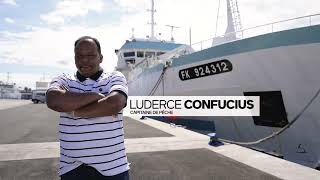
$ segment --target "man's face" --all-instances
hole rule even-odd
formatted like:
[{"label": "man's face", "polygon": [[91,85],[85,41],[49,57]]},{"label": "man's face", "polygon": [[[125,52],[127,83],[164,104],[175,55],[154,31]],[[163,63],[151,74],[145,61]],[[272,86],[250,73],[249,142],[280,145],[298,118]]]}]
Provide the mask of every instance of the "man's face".
[{"label": "man's face", "polygon": [[99,69],[99,65],[102,61],[103,57],[97,50],[97,46],[93,40],[90,39],[80,40],[75,48],[75,63],[78,70],[80,74],[86,77],[88,77],[94,75]]}]

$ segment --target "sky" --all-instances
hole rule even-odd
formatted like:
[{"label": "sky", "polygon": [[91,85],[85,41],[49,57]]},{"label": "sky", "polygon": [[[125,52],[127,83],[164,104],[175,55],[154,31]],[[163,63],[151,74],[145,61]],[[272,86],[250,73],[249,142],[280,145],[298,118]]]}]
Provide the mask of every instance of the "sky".
[{"label": "sky", "polygon": [[[0,81],[15,83],[21,87],[35,87],[35,81],[45,80],[49,81],[54,77],[62,73],[72,73],[76,71],[74,63],[73,44],[78,37],[89,35],[97,38],[101,43],[104,59],[101,65],[106,71],[113,71],[118,59],[113,51],[120,48],[129,37],[144,38],[150,34],[150,14],[147,10],[151,8],[151,0],[48,0],[44,1],[34,0],[0,0]],[[158,39],[170,41],[171,35],[171,30],[167,25],[177,26],[173,33],[176,42],[189,44],[189,28],[191,28],[192,43],[211,38],[216,34],[223,35],[226,28],[226,0],[220,0],[220,9],[217,24],[217,16],[219,0],[155,0],[155,23],[155,34]],[[259,25],[297,17],[320,13],[320,0],[238,0],[242,28],[249,28]],[[286,23],[287,26],[296,26],[309,24],[309,18]],[[320,24],[320,15],[312,18],[312,24]],[[270,26],[260,30],[270,32]],[[275,25],[275,29],[283,27]]]}]

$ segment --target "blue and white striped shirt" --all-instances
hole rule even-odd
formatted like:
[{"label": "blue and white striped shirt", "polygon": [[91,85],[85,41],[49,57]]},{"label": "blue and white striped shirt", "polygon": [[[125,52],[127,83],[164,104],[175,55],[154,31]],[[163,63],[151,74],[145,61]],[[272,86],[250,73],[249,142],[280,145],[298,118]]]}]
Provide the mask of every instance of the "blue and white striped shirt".
[{"label": "blue and white striped shirt", "polygon": [[[102,174],[106,176],[113,176],[129,170],[129,165],[125,151],[124,140],[123,118],[122,111],[116,116],[107,116],[87,119],[85,118],[75,118],[66,113],[60,113],[59,131],[60,147],[60,161],[59,174],[60,176],[76,168],[84,163],[95,168]],[[107,95],[113,91],[120,91],[128,95],[127,81],[122,73],[115,71],[116,72],[109,73],[103,72],[99,78],[96,81],[89,78],[82,82],[78,80],[76,74],[71,76],[64,74],[52,80],[48,91],[51,89],[55,89],[62,85],[66,87],[71,92],[95,92]]]}]

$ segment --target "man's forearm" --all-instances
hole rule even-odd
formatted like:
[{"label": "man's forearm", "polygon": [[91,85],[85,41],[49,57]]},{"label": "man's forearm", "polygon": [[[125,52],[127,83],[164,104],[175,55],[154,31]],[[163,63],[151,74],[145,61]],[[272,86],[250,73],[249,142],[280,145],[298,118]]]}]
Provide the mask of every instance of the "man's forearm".
[{"label": "man's forearm", "polygon": [[80,108],[92,103],[96,102],[104,97],[103,95],[93,92],[81,93],[71,92],[64,90],[52,90],[47,93],[47,104],[49,108],[59,112],[68,112],[73,111]]},{"label": "man's forearm", "polygon": [[87,105],[74,111],[74,115],[80,117],[90,118],[97,117],[108,116],[115,115],[122,110],[126,102],[126,97],[121,94],[117,93],[111,93],[111,94],[104,98],[99,100],[98,101]]}]

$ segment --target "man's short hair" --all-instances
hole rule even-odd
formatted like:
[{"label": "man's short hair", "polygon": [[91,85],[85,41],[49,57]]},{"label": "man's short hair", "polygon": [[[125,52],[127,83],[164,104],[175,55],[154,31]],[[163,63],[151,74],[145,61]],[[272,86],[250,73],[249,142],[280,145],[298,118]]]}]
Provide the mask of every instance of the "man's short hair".
[{"label": "man's short hair", "polygon": [[100,55],[101,53],[101,49],[99,41],[97,39],[90,36],[83,36],[79,38],[75,41],[74,46],[75,49],[76,47],[80,41],[90,39],[94,41],[97,47],[97,51],[98,51]]}]

